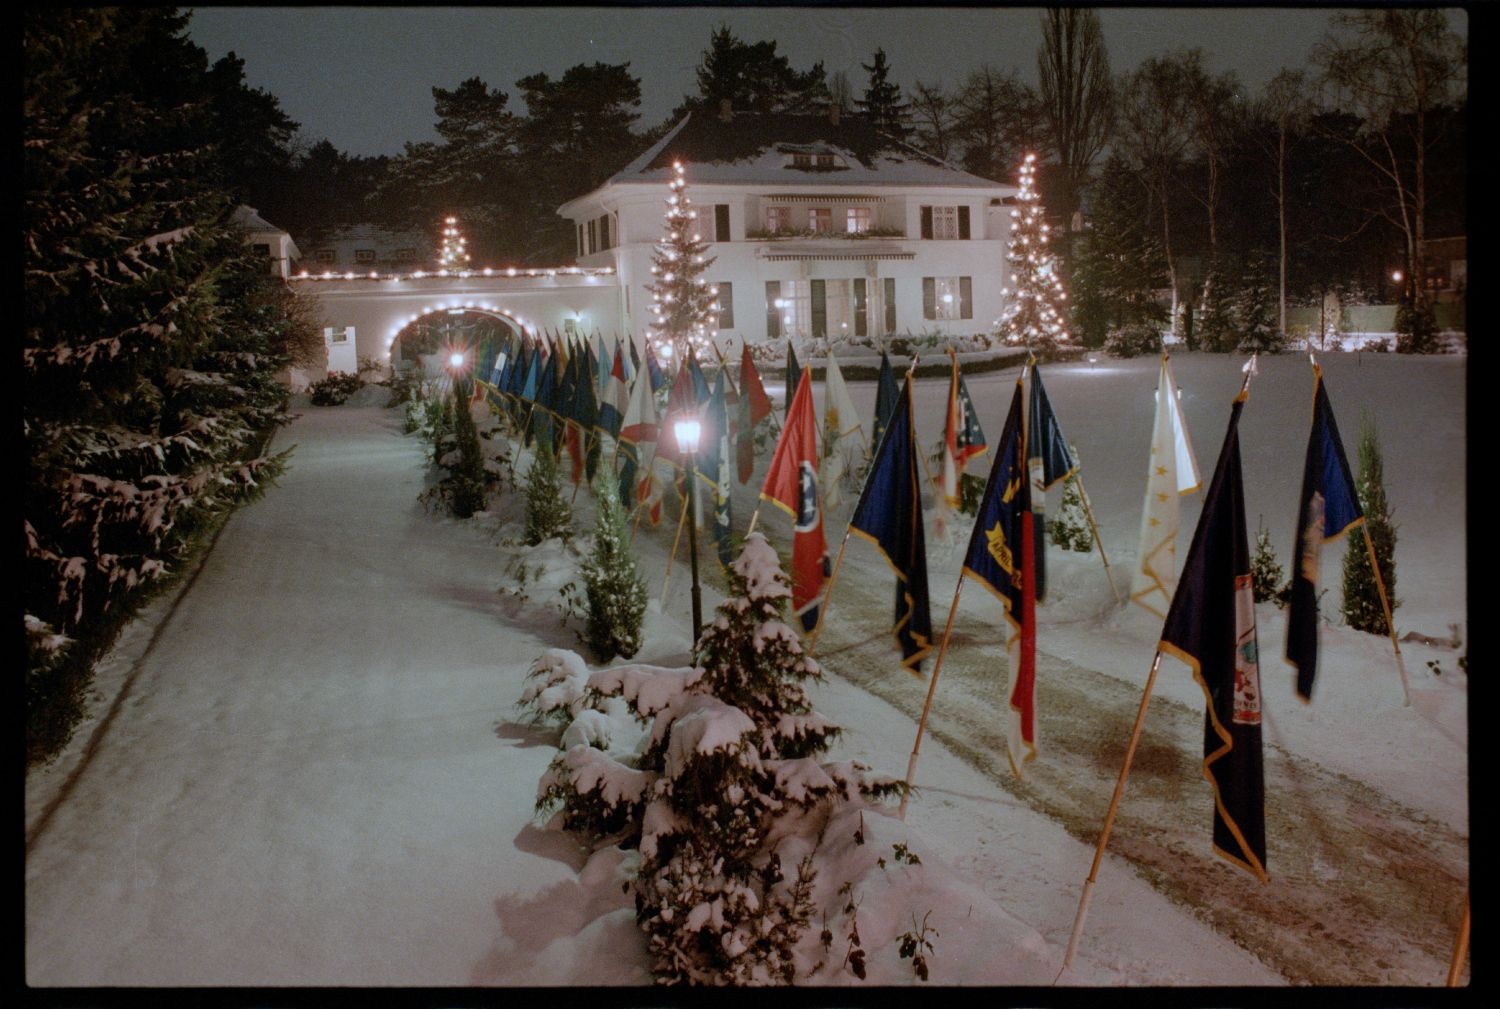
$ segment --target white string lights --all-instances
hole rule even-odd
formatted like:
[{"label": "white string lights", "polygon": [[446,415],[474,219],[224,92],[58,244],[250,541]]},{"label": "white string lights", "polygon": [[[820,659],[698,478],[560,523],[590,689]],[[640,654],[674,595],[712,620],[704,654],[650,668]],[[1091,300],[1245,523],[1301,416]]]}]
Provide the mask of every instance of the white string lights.
[{"label": "white string lights", "polygon": [[697,230],[697,215],[687,194],[684,168],[680,162],[674,162],[664,217],[664,238],[655,248],[651,273],[658,281],[646,287],[654,299],[651,308],[653,319],[649,336],[652,345],[662,357],[670,359],[677,354],[706,352],[717,333],[716,323],[720,306],[717,301],[718,288],[707,283],[702,274],[714,260],[704,255],[708,247]]},{"label": "white string lights", "polygon": [[439,254],[439,269],[460,270],[466,268],[471,258],[466,250],[466,240],[459,229],[457,217],[449,216],[445,220],[442,236],[442,242]]},{"label": "white string lights", "polygon": [[1009,299],[999,324],[1001,336],[1010,344],[1023,344],[1029,347],[1045,347],[1067,342],[1069,338],[1060,310],[1067,297],[1058,273],[1056,258],[1046,249],[1050,229],[1043,219],[1043,211],[1035,185],[1035,154],[1027,154],[1020,168],[1020,191],[1016,198],[1021,206],[1011,211],[1012,228],[1007,257],[1014,287],[1001,290]]}]

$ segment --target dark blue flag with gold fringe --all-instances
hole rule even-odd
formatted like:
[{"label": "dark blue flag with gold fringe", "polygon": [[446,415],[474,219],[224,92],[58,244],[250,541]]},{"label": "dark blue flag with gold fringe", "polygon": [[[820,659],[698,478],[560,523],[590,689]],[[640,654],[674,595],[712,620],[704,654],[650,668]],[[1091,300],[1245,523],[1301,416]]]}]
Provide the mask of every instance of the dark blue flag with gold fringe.
[{"label": "dark blue flag with gold fringe", "polygon": [[[1048,397],[1037,365],[1033,363],[1029,366],[1030,390],[1028,409],[1027,449],[1031,478],[1036,491],[1045,492],[1077,471],[1077,467]],[[1034,524],[1038,547],[1036,554],[1036,599],[1043,602],[1046,592],[1046,523],[1042,496],[1036,494],[1033,498]]]},{"label": "dark blue flag with gold fringe", "polygon": [[792,341],[788,339],[786,366],[785,393],[786,397],[785,404],[784,417],[790,414],[791,406],[802,372],[801,366],[798,361]]},{"label": "dark blue flag with gold fringe", "polygon": [[1023,426],[1022,387],[1018,381],[971,534],[961,574],[979,581],[1003,603],[1006,618],[1005,637],[1009,659],[1011,686],[1008,715],[1007,750],[1012,769],[1019,777],[1023,764],[1035,758],[1038,742],[1035,696],[1035,568],[1036,546]]},{"label": "dark blue flag with gold fringe", "polygon": [[888,425],[893,414],[900,392],[894,377],[892,367],[886,351],[882,348],[877,388],[877,398],[874,413],[871,444],[878,447],[884,431]]},{"label": "dark blue flag with gold fringe", "polygon": [[1188,663],[1207,700],[1203,770],[1214,790],[1213,848],[1220,856],[1267,881],[1264,829],[1264,790],[1261,727],[1261,699],[1253,590],[1246,530],[1237,424],[1248,393],[1242,391],[1235,399],[1225,440],[1162,632],[1159,649]]},{"label": "dark blue flag with gold fringe", "polygon": [[1285,659],[1297,669],[1297,692],[1304,701],[1309,701],[1316,673],[1318,650],[1318,585],[1322,544],[1339,538],[1365,520],[1319,366],[1314,363],[1314,390],[1312,426],[1307,450],[1297,522],[1285,649]]},{"label": "dark blue flag with gold fringe", "polygon": [[850,522],[850,531],[875,544],[897,575],[893,631],[903,655],[903,665],[918,675],[923,658],[932,650],[932,640],[923,521],[921,508],[918,449],[913,433],[910,378],[908,378],[893,411]]}]

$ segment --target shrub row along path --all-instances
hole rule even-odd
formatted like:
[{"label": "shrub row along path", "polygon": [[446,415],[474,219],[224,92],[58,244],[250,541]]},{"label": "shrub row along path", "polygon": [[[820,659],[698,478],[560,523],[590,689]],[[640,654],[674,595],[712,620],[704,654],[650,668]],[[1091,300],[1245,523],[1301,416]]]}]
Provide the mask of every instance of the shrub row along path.
[{"label": "shrub row along path", "polygon": [[[1385,797],[1366,785],[1288,752],[1275,743],[1274,712],[1267,712],[1265,757],[1268,884],[1211,853],[1212,794],[1201,770],[1204,712],[1163,696],[1158,688],[1149,709],[1108,848],[1156,888],[1299,985],[1440,985],[1446,976],[1468,877],[1467,837]],[[1135,720],[1148,669],[1133,683],[1038,653],[1037,691],[1039,756],[1025,766],[1023,781],[1012,775],[1005,754],[1009,688],[1008,659],[999,641],[999,604],[978,585],[965,594],[935,694],[928,731],[1007,790],[1092,846],[1098,839]],[[827,668],[916,717],[927,694],[926,682],[896,670],[891,637],[884,631],[868,636],[891,606],[889,577],[840,576],[834,610],[868,615],[857,622],[829,620],[816,651]],[[1052,943],[1065,946],[1072,921],[1037,925]],[[934,631],[940,634],[951,598],[933,598]],[[1182,665],[1164,658],[1159,677],[1191,675]],[[918,765],[916,787],[938,785]],[[908,818],[921,817],[922,798],[919,791]],[[1089,866],[1079,864],[1080,887]],[[1106,861],[1100,876],[1117,871]]]}]

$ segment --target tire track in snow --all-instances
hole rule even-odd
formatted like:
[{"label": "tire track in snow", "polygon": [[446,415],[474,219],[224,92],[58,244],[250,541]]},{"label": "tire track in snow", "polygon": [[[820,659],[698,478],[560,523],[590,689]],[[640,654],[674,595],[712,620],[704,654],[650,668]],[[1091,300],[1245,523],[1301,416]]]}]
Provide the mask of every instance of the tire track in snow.
[{"label": "tire track in snow", "polygon": [[[1367,785],[1282,749],[1267,739],[1265,750],[1268,884],[1214,855],[1211,848],[1212,791],[1201,770],[1204,713],[1157,694],[1153,697],[1108,848],[1163,894],[1277,970],[1293,984],[1442,986],[1468,881],[1467,837],[1378,793]],[[994,615],[978,622],[959,616],[942,670],[927,731],[1010,793],[1062,824],[1074,837],[1096,845],[1145,683],[1133,684],[1038,653],[1038,755],[1018,781],[1004,759],[1010,673]],[[888,578],[872,569],[855,574],[847,563],[836,589],[835,607],[845,618],[826,623],[816,658],[848,681],[912,714],[914,737],[927,683],[901,670],[887,627],[890,609]],[[919,761],[914,804],[920,805],[923,776]],[[1080,886],[1089,869],[1086,861],[1077,868]],[[891,754],[891,766],[903,765],[904,754]]]}]

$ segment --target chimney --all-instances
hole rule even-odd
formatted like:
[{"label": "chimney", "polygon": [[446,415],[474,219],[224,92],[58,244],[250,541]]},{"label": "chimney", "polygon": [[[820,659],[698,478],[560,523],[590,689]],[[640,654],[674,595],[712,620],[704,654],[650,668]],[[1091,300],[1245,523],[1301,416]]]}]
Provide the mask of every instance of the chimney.
[{"label": "chimney", "polygon": [[838,126],[840,122],[841,110],[840,105],[836,100],[829,105],[829,120],[832,125]]},{"label": "chimney", "polygon": [[733,117],[732,103],[730,98],[721,98],[719,102],[719,110],[718,117],[721,122],[730,122]]}]

